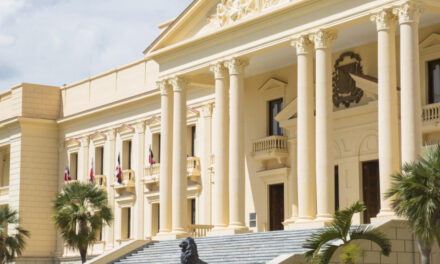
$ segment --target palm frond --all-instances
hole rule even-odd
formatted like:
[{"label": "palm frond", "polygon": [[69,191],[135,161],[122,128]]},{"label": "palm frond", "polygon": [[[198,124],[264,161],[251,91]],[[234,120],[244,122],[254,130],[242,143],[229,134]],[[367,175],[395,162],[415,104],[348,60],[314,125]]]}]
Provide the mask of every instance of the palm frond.
[{"label": "palm frond", "polygon": [[373,242],[377,244],[381,249],[383,255],[388,256],[390,254],[392,247],[390,240],[387,237],[383,232],[377,229],[376,229],[370,225],[362,225],[357,228],[351,231],[350,234],[350,239],[351,241],[356,240],[368,240]]}]

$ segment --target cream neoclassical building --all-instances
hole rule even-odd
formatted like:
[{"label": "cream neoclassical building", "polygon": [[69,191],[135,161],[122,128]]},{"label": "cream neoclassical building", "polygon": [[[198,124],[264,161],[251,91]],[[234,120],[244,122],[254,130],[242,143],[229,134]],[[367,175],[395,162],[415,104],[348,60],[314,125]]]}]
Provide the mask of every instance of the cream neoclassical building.
[{"label": "cream neoclassical building", "polygon": [[[160,25],[161,33],[147,48],[142,59],[125,66],[60,88],[23,83],[0,94],[0,203],[18,209],[24,227],[33,233],[19,261],[31,263],[56,261],[77,254],[64,248],[52,221],[51,201],[65,183],[63,175],[67,165],[73,180],[88,182],[92,161],[96,184],[106,190],[115,216],[113,224],[103,229],[98,243],[91,248],[90,253],[97,255],[135,240],[165,240],[189,235],[198,236],[299,229],[322,226],[331,219],[335,209],[343,208],[360,199],[368,205],[365,214],[356,217],[355,223],[367,223],[395,217],[388,200],[384,200],[383,194],[391,184],[391,176],[405,162],[413,161],[426,145],[440,140],[440,1],[370,0],[195,0],[179,17]],[[114,173],[119,158],[123,170],[122,182],[118,183]],[[155,162],[148,162],[152,153]]]}]

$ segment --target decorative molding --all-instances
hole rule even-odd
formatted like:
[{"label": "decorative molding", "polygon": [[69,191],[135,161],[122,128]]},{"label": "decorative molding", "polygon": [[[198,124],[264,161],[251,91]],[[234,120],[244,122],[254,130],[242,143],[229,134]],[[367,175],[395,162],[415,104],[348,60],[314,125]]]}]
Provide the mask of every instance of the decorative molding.
[{"label": "decorative molding", "polygon": [[123,124],[117,129],[120,136],[122,140],[126,140],[132,138],[133,135],[135,131],[134,127],[129,124]]},{"label": "decorative molding", "polygon": [[395,29],[397,18],[393,13],[393,11],[389,9],[384,9],[371,16],[370,19],[371,21],[376,23],[377,31],[386,30],[391,30]]},{"label": "decorative molding", "polygon": [[286,93],[287,82],[282,81],[275,78],[269,78],[258,90],[263,96],[266,101],[280,98],[284,98]]},{"label": "decorative molding", "polygon": [[169,82],[173,88],[173,91],[176,92],[181,92],[186,89],[190,82],[189,80],[185,78],[180,76],[177,76],[170,79]]},{"label": "decorative molding", "polygon": [[201,114],[203,118],[208,118],[212,117],[213,113],[214,104],[212,103],[208,103],[210,104],[207,104],[201,107]]},{"label": "decorative molding", "polygon": [[334,31],[328,30],[319,30],[313,34],[309,35],[309,39],[314,42],[315,48],[316,49],[326,49],[331,47],[333,41],[337,39],[338,34]]},{"label": "decorative molding", "polygon": [[85,136],[80,139],[81,142],[81,146],[86,147],[90,146],[89,145],[89,140],[90,140],[89,136]]},{"label": "decorative molding", "polygon": [[107,138],[107,135],[104,133],[100,131],[96,131],[94,134],[90,135],[90,138],[93,142],[95,146],[100,146],[104,145]]},{"label": "decorative molding", "polygon": [[290,2],[290,0],[221,0],[219,4],[217,4],[215,14],[208,18],[208,22],[213,23],[220,27],[235,23],[251,15],[263,12],[264,10],[269,9],[282,4]]},{"label": "decorative molding", "polygon": [[78,149],[80,147],[81,143],[82,142],[78,139],[76,138],[69,138],[71,139],[67,139],[65,143],[66,148],[70,150],[73,149]]},{"label": "decorative molding", "polygon": [[137,122],[135,125],[135,129],[136,133],[141,134],[145,133],[146,123],[143,119],[142,121]]},{"label": "decorative molding", "polygon": [[170,95],[172,89],[168,81],[166,80],[160,80],[156,82],[156,84],[160,91],[162,96],[166,96]]},{"label": "decorative molding", "polygon": [[422,5],[416,2],[412,1],[408,1],[400,6],[393,9],[393,13],[398,16],[400,25],[401,24],[410,23],[418,23],[420,18],[420,14],[424,12]]},{"label": "decorative molding", "polygon": [[210,71],[214,73],[215,79],[223,79],[227,77],[228,77],[228,70],[225,66],[225,62],[216,62],[218,63],[211,64],[210,67]]},{"label": "decorative molding", "polygon": [[[362,98],[364,94],[363,90],[357,87],[355,82],[349,74],[352,73],[358,75],[363,75],[363,69],[361,63],[361,58],[358,53],[350,52],[345,52],[337,59],[334,66],[333,79],[333,102],[336,107],[339,107],[342,103],[347,109],[353,103],[359,103]],[[349,70],[341,68],[345,65],[340,64],[347,58],[352,60],[353,67]]]},{"label": "decorative molding", "polygon": [[292,41],[292,46],[296,47],[297,55],[309,54],[313,49],[313,44],[310,40],[310,37],[307,35],[303,35],[298,38]]},{"label": "decorative molding", "polygon": [[245,67],[249,65],[249,61],[246,59],[238,58],[234,58],[230,60],[225,62],[225,68],[226,66],[229,70],[229,74],[232,75],[236,75],[243,74],[244,72]]}]

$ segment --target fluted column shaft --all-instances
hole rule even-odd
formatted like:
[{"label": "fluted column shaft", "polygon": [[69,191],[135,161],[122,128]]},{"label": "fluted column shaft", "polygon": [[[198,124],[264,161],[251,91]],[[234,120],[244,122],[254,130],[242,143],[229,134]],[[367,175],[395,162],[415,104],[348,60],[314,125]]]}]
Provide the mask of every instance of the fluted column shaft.
[{"label": "fluted column shaft", "polygon": [[187,81],[179,76],[170,80],[173,87],[174,97],[174,112],[173,135],[173,152],[172,185],[172,232],[175,234],[185,233],[187,229],[187,184],[186,133],[187,129],[186,114],[186,91]]},{"label": "fluted column shaft", "polygon": [[317,221],[328,221],[332,219],[334,212],[334,177],[333,138],[333,112],[332,89],[332,43],[337,37],[336,33],[328,31],[321,30],[311,36],[315,46],[316,62],[316,141],[316,177],[317,183],[316,187],[317,199]]},{"label": "fluted column shaft", "polygon": [[422,144],[421,121],[421,107],[420,84],[419,46],[418,48],[419,39],[418,31],[419,17],[422,10],[420,6],[410,1],[395,9],[392,11],[398,15],[400,27],[400,50],[401,102],[401,126],[402,164],[409,162],[415,161],[421,153]]},{"label": "fluted column shaft", "polygon": [[297,163],[298,175],[298,221],[307,221],[315,218],[316,210],[316,188],[315,165],[315,124],[313,94],[313,51],[312,44],[307,36],[303,36],[292,43],[296,46],[298,59],[297,62],[297,69],[298,73],[297,77],[298,83],[297,87],[298,91],[297,122],[297,144],[298,158]]},{"label": "fluted column shaft", "polygon": [[378,34],[378,131],[379,137],[378,141],[379,145],[379,172],[380,178],[381,208],[378,217],[385,217],[394,215],[391,204],[391,200],[385,198],[385,194],[391,186],[392,180],[391,175],[399,171],[400,166],[399,147],[397,91],[396,77],[395,32],[396,18],[389,10],[382,10],[370,18],[376,23]]},{"label": "fluted column shaft", "polygon": [[165,81],[158,82],[161,92],[161,130],[160,173],[160,229],[159,234],[167,233],[171,232],[172,224],[171,211],[172,213],[172,156],[173,150],[172,145],[173,117],[173,99],[172,90],[169,84]]},{"label": "fluted column shaft", "polygon": [[212,222],[214,226],[214,229],[220,229],[228,227],[229,213],[229,179],[228,175],[229,171],[229,163],[228,159],[229,155],[229,97],[228,70],[222,63],[218,63],[211,66],[211,71],[214,71],[215,81],[215,103],[213,129],[213,147],[215,163],[214,166],[214,182],[212,192]]},{"label": "fluted column shaft", "polygon": [[229,200],[230,204],[229,211],[229,229],[241,229],[245,228],[245,160],[244,143],[245,139],[244,130],[244,68],[248,65],[247,61],[240,59],[233,59],[225,63],[229,70],[230,78],[230,128],[229,157]]}]

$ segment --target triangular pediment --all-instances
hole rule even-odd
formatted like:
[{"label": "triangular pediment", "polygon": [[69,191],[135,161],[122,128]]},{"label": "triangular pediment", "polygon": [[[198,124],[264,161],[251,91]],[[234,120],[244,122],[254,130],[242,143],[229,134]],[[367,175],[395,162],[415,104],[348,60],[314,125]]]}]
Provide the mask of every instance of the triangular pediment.
[{"label": "triangular pediment", "polygon": [[432,34],[420,43],[420,49],[425,49],[434,46],[439,46],[440,44],[440,34],[436,33],[434,33]]},{"label": "triangular pediment", "polygon": [[98,143],[104,143],[107,137],[103,132],[98,131],[96,132],[90,136],[90,138],[95,144]]},{"label": "triangular pediment", "polygon": [[70,149],[75,148],[79,148],[81,144],[80,140],[76,138],[69,138],[71,139],[67,139],[65,143],[66,148]]},{"label": "triangular pediment", "polygon": [[171,23],[164,23],[166,27],[161,26],[162,31],[158,38],[144,51],[146,55],[158,50],[183,42],[188,41],[206,36],[256,17],[264,13],[268,12],[291,2],[291,0],[199,0],[195,0]]}]

